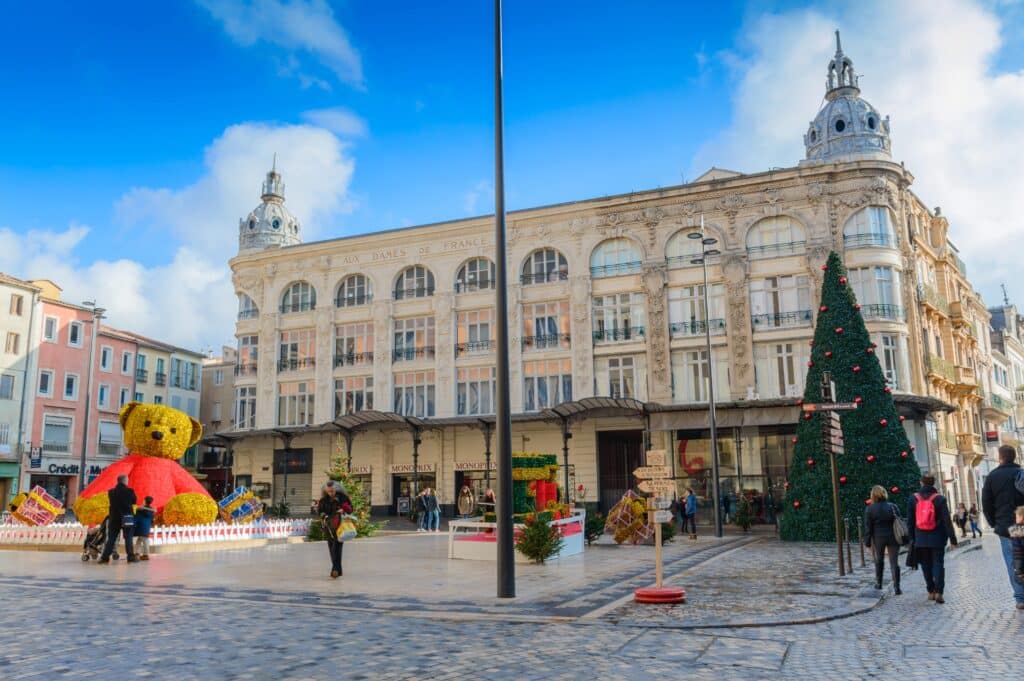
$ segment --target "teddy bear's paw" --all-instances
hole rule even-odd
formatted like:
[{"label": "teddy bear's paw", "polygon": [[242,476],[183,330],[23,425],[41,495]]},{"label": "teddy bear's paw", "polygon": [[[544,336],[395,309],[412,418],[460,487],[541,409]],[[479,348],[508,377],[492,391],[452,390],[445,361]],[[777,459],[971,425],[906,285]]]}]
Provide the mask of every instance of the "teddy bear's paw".
[{"label": "teddy bear's paw", "polygon": [[169,525],[200,525],[213,523],[218,514],[218,504],[211,498],[198,493],[187,492],[175,495],[164,506],[161,512],[163,523]]},{"label": "teddy bear's paw", "polygon": [[81,524],[90,526],[102,523],[109,513],[109,500],[107,494],[103,493],[94,495],[84,499],[80,498],[75,501],[73,505],[73,509],[76,516]]}]

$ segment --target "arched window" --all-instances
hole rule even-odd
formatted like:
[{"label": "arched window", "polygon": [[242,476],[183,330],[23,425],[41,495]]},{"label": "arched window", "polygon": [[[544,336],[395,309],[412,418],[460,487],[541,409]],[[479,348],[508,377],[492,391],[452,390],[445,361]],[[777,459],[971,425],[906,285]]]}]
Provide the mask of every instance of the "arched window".
[{"label": "arched window", "polygon": [[336,300],[336,307],[349,307],[363,305],[372,301],[372,291],[370,281],[363,274],[353,274],[344,279],[338,289]]},{"label": "arched window", "polygon": [[316,305],[316,292],[312,285],[304,281],[300,281],[292,284],[287,288],[282,298],[280,311],[283,313],[302,312],[315,309]]},{"label": "arched window", "polygon": [[604,241],[595,248],[591,256],[591,276],[595,278],[628,274],[639,272],[642,264],[642,256],[638,247],[632,240],[625,238],[615,238]]},{"label": "arched window", "polygon": [[239,305],[238,310],[238,320],[255,319],[259,317],[259,311],[254,301],[245,293],[239,293],[238,296]]},{"label": "arched window", "polygon": [[[699,233],[699,226],[690,228],[684,228],[674,234],[669,240],[666,246],[666,260],[669,268],[681,268],[699,266],[693,260],[701,258],[704,246],[701,239],[688,237],[692,233]],[[715,232],[709,229],[705,232],[708,237],[719,238],[719,244],[721,240]],[[708,263],[717,263],[721,257],[716,255],[708,257]],[[706,247],[720,249],[720,245],[710,245]]]},{"label": "arched window", "polygon": [[806,241],[806,233],[802,225],[795,220],[787,216],[776,216],[762,219],[749,230],[746,240],[747,255],[751,259],[769,258],[803,253]]},{"label": "arched window", "polygon": [[495,265],[490,259],[482,257],[469,260],[460,267],[457,273],[455,285],[456,293],[490,290],[495,288]]},{"label": "arched window", "polygon": [[844,247],[849,248],[874,247],[896,248],[897,243],[896,234],[890,212],[888,208],[879,206],[868,206],[858,211],[848,219],[844,227]]},{"label": "arched window", "polygon": [[537,284],[562,280],[566,280],[568,276],[568,267],[566,259],[559,251],[551,248],[543,248],[535,251],[527,258],[523,265],[521,279],[523,285]]},{"label": "arched window", "polygon": [[394,291],[394,299],[399,300],[410,298],[428,297],[434,295],[435,285],[434,276],[430,270],[417,264],[406,269],[397,278]]}]

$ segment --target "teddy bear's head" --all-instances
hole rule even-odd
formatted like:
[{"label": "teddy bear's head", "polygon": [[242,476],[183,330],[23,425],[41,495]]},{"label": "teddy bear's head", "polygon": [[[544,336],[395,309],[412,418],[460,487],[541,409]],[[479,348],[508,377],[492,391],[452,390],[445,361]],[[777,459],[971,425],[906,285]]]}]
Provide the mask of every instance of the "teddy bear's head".
[{"label": "teddy bear's head", "polygon": [[179,410],[163,405],[130,402],[123,407],[120,413],[120,421],[124,436],[124,442],[130,452],[174,460],[180,459],[187,449],[198,442],[202,433],[202,427],[200,423]]}]

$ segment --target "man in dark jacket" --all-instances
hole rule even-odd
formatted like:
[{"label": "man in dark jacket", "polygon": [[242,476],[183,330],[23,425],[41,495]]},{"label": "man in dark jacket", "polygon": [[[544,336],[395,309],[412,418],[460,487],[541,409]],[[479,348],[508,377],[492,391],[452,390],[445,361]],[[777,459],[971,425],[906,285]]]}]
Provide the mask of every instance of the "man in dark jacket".
[{"label": "man in dark jacket", "polygon": [[[935,476],[929,473],[923,473],[921,481],[922,487],[911,498],[908,505],[908,526],[909,534],[918,563],[922,570],[929,594],[929,599],[941,604],[945,602],[943,598],[945,573],[944,568],[945,547],[948,541],[956,548],[957,540],[947,501],[935,488]],[[934,528],[926,529],[919,525],[930,515]],[[934,513],[927,512],[930,505]]]},{"label": "man in dark jacket", "polygon": [[132,539],[134,523],[134,506],[137,502],[136,494],[132,488],[128,487],[128,475],[122,475],[117,478],[117,485],[108,491],[109,511],[107,522],[107,533],[106,542],[99,563],[104,564],[109,563],[110,557],[116,543],[118,534],[123,532],[126,550],[127,560],[130,564],[137,561],[132,544]]},{"label": "man in dark jacket", "polygon": [[984,516],[999,537],[1003,556],[1009,576],[1017,609],[1024,610],[1024,585],[1016,580],[1013,567],[1012,544],[1008,531],[1010,526],[1015,524],[1014,513],[1016,508],[1024,504],[1024,496],[1015,484],[1022,467],[1015,463],[1016,451],[1012,446],[1004,445],[999,448],[999,466],[988,474],[984,484],[982,496],[982,505]]}]

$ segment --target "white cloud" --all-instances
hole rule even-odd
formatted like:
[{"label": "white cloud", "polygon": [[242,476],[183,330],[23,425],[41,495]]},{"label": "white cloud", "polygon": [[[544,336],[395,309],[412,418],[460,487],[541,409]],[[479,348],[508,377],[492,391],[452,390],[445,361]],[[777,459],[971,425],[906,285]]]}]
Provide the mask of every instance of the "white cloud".
[{"label": "white cloud", "polygon": [[[229,36],[242,46],[252,46],[262,41],[288,50],[308,53],[333,72],[339,80],[359,88],[363,88],[363,75],[360,55],[351,43],[346,31],[336,19],[329,5],[323,0],[196,0],[221,23]],[[288,72],[306,80],[304,87],[324,82],[300,71],[297,60],[292,54],[286,63]]]},{"label": "white cloud", "polygon": [[364,137],[368,132],[368,127],[365,120],[347,108],[339,106],[331,108],[312,110],[301,113],[302,118],[312,124],[326,129],[342,137]]},{"label": "white cloud", "polygon": [[907,0],[897,3],[880,0],[867,0],[853,5],[837,5],[827,10],[805,9],[758,16],[746,26],[736,52],[719,56],[737,75],[733,121],[725,133],[698,153],[694,169],[699,171],[711,165],[749,171],[795,165],[803,156],[802,136],[823,98],[826,63],[834,51],[833,29],[841,28],[844,50],[854,61],[864,97],[884,115],[891,115],[893,156],[904,161],[916,178],[913,190],[930,206],[941,205],[951,224],[951,236],[967,262],[970,279],[985,293],[988,304],[997,303],[997,284],[1002,280],[1015,287],[1016,300],[1024,304],[1024,287],[1014,275],[1020,249],[1006,247],[1024,236],[1024,228],[1014,217],[1021,184],[1016,168],[1024,154],[1024,71],[997,74],[992,68],[1000,48],[1001,19],[980,3],[967,0]]},{"label": "white cloud", "polygon": [[464,212],[468,215],[479,215],[484,213],[493,212],[493,205],[485,206],[481,203],[487,199],[493,204],[494,198],[494,187],[492,182],[487,180],[479,180],[464,196]]}]

